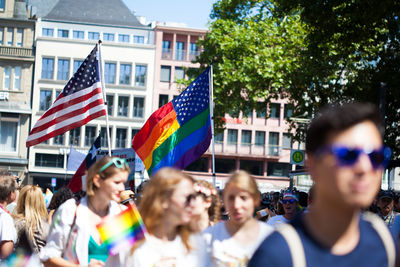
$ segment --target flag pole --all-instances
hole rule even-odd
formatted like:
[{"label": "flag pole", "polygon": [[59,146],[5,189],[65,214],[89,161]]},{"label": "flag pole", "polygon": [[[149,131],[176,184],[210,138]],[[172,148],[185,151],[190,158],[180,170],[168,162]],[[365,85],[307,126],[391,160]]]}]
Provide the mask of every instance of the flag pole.
[{"label": "flag pole", "polygon": [[215,136],[214,129],[214,121],[213,104],[214,106],[213,99],[213,66],[212,64],[210,65],[209,80],[210,102],[210,108],[211,122],[212,142],[212,169],[213,183],[214,187],[216,186],[216,182],[215,165],[215,141],[214,134]]},{"label": "flag pole", "polygon": [[111,158],[111,150],[110,137],[109,130],[108,111],[108,105],[105,93],[104,73],[103,70],[103,60],[101,54],[101,45],[102,41],[100,40],[99,39],[98,43],[99,63],[100,77],[102,88],[103,100],[106,106],[107,106],[106,111],[106,132],[108,148],[108,153]]}]

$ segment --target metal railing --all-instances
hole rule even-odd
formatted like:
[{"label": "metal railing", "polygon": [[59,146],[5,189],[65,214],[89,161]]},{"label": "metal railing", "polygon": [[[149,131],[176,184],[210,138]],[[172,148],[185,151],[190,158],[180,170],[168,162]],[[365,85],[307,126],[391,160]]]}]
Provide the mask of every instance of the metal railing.
[{"label": "metal railing", "polygon": [[3,56],[8,56],[27,57],[33,57],[33,49],[31,48],[14,47],[10,46],[0,46],[0,55]]}]

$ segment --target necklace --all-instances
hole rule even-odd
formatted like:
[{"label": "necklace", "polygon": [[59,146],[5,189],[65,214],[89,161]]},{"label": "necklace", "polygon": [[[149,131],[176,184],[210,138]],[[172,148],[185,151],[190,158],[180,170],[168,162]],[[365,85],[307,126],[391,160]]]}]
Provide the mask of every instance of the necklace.
[{"label": "necklace", "polygon": [[100,211],[97,210],[89,200],[88,201],[88,207],[97,215],[101,217],[105,217],[103,216],[107,215],[109,209],[109,205],[106,210]]}]

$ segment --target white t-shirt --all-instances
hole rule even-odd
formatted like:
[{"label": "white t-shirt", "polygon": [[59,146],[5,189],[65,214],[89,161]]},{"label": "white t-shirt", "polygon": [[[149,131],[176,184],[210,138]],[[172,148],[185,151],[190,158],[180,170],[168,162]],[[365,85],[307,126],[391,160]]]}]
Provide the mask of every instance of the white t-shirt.
[{"label": "white t-shirt", "polygon": [[276,226],[284,223],[288,223],[290,221],[287,219],[282,215],[278,215],[271,217],[267,222],[267,224],[275,227]]},{"label": "white t-shirt", "polygon": [[16,242],[17,236],[15,227],[13,219],[10,214],[9,214],[1,208],[0,209],[0,241],[13,241],[14,245]]},{"label": "white t-shirt", "polygon": [[112,256],[108,258],[105,266],[144,267],[202,267],[209,266],[205,244],[205,243],[201,236],[192,234],[190,237],[189,242],[191,246],[191,250],[188,252],[179,235],[172,241],[165,241],[157,238],[151,235],[147,235],[145,241],[131,255],[130,250],[125,251],[126,255],[123,257],[125,262],[116,262],[116,258]]},{"label": "white t-shirt", "polygon": [[227,231],[224,222],[221,222],[213,226],[209,227],[202,232],[203,238],[206,240],[208,253],[210,254],[213,266],[247,266],[249,260],[262,241],[273,231],[273,228],[263,222],[257,221],[260,231],[257,239],[250,245],[243,245],[237,242]]}]

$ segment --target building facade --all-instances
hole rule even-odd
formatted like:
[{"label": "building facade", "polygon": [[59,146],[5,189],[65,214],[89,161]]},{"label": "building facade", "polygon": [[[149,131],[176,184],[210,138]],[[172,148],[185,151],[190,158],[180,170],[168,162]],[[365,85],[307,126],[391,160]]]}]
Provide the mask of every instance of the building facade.
[{"label": "building facade", "polygon": [[25,144],[30,127],[31,107],[32,76],[34,65],[34,52],[33,43],[34,37],[35,21],[28,18],[26,6],[24,1],[12,0],[8,1],[0,1],[0,111],[0,169],[5,169],[17,176],[22,180],[26,179],[28,171],[28,150]]},{"label": "building facade", "polygon": [[[32,126],[39,119],[55,100],[73,74],[100,39],[102,40],[101,51],[103,63],[106,99],[109,121],[111,148],[129,148],[134,134],[141,128],[152,109],[152,97],[155,55],[154,32],[151,25],[143,25],[138,20],[120,0],[59,0],[52,10],[42,18],[38,18],[36,26],[36,65],[35,69],[32,110]],[[56,178],[57,187],[67,182],[74,172],[67,170],[68,155],[71,147],[86,154],[91,145],[100,133],[102,140],[102,149],[108,149],[106,134],[106,116],[91,121],[85,125],[32,147],[29,154],[29,172],[30,182],[46,187],[50,182],[51,178]]]}]

